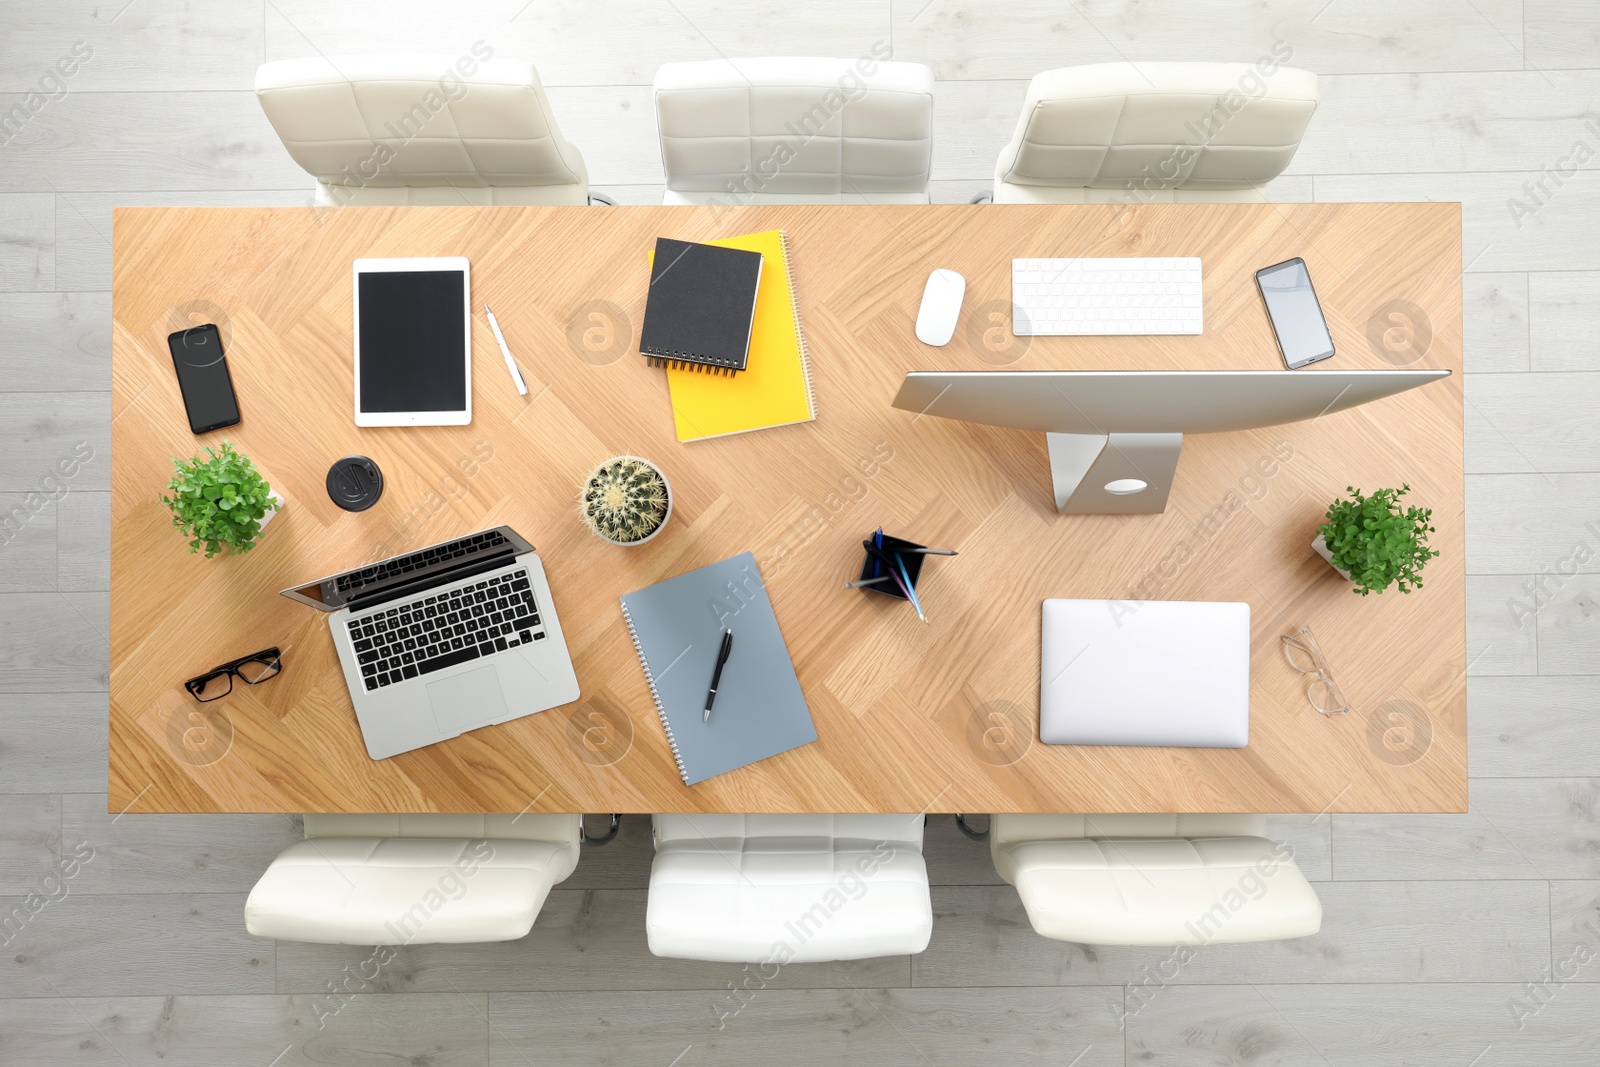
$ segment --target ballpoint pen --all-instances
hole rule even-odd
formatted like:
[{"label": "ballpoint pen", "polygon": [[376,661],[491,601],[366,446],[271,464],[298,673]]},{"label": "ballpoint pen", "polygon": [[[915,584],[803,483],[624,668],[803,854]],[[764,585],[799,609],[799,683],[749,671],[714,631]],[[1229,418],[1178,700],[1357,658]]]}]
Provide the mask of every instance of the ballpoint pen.
[{"label": "ballpoint pen", "polygon": [[959,554],[954,550],[917,547],[906,547],[897,549],[894,551],[904,554],[936,555],[945,556],[954,556]]},{"label": "ballpoint pen", "polygon": [[864,579],[845,583],[844,588],[848,589],[857,588],[883,583],[890,580],[890,576],[885,575],[877,577]]},{"label": "ballpoint pen", "polygon": [[506,364],[520,395],[524,396],[528,395],[528,390],[518,367],[507,345],[497,321],[491,309],[486,303],[485,308],[486,317],[504,357]]},{"label": "ballpoint pen", "polygon": [[703,723],[708,722],[719,685],[722,672],[731,652],[733,636],[730,628],[724,634],[707,697],[702,719]]}]

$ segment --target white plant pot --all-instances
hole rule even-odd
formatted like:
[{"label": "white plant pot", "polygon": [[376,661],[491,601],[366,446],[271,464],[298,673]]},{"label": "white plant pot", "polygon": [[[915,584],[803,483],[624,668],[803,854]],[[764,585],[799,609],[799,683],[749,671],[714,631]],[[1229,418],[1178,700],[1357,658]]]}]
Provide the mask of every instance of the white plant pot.
[{"label": "white plant pot", "polygon": [[1314,539],[1311,544],[1313,551],[1320,556],[1347,581],[1353,580],[1348,572],[1334,564],[1330,551],[1323,536],[1319,533]]},{"label": "white plant pot", "polygon": [[269,491],[269,499],[273,504],[263,515],[259,521],[259,530],[264,531],[268,524],[283,508],[285,501],[275,489]]},{"label": "white plant pot", "polygon": [[673,495],[669,480],[659,466],[641,457],[629,456],[613,457],[623,459],[635,459],[646,464],[661,477],[666,492],[667,506],[660,523],[652,533],[636,541],[623,542],[612,539],[589,527],[590,531],[598,538],[606,543],[620,547],[636,547],[647,543],[659,535],[665,528],[671,516],[673,508]]}]

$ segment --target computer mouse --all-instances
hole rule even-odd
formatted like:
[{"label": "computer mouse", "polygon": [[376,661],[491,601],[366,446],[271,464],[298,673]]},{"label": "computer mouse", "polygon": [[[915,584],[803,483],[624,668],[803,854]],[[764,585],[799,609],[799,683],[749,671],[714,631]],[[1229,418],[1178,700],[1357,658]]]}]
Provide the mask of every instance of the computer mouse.
[{"label": "computer mouse", "polygon": [[942,346],[948,343],[953,335],[959,316],[966,286],[964,277],[955,271],[937,268],[930,275],[926,284],[918,314],[915,331],[917,338],[928,345]]}]

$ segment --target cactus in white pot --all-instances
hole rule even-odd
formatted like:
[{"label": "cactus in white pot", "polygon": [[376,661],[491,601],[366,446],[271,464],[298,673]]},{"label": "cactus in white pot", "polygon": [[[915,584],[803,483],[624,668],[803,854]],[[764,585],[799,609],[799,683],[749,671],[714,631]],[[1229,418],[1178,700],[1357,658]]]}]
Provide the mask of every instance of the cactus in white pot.
[{"label": "cactus in white pot", "polygon": [[626,546],[643,544],[657,535],[665,525],[671,513],[671,489],[663,473],[651,462],[635,456],[616,456],[598,465],[586,479],[579,500],[581,515],[586,526],[597,536],[611,544]]}]

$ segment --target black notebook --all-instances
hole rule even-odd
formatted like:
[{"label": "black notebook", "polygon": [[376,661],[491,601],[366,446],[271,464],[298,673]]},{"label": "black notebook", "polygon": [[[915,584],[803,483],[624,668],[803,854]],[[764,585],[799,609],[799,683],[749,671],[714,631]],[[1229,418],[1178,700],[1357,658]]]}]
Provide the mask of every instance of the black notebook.
[{"label": "black notebook", "polygon": [[758,286],[762,268],[762,256],[755,252],[658,238],[652,264],[651,278],[639,348],[654,365],[667,365],[733,374],[746,368]]}]

